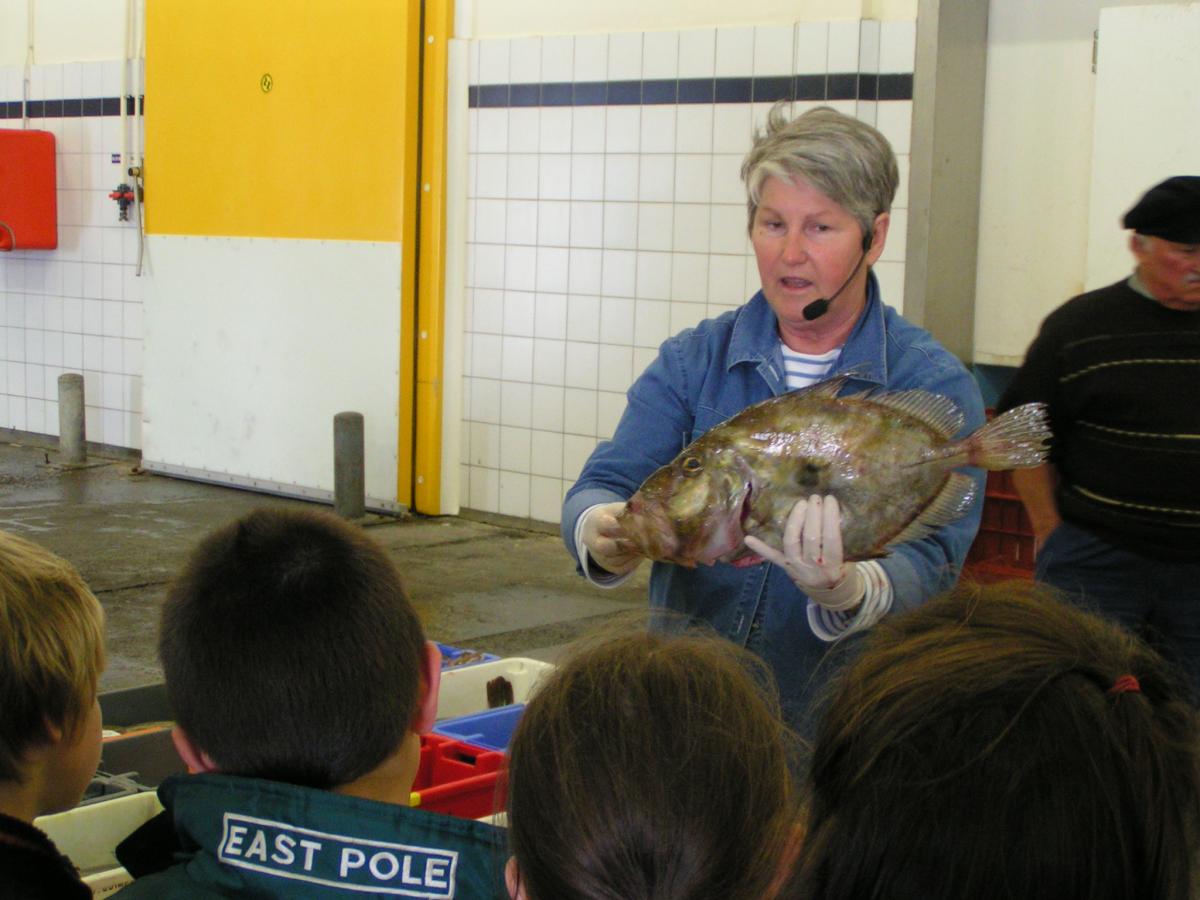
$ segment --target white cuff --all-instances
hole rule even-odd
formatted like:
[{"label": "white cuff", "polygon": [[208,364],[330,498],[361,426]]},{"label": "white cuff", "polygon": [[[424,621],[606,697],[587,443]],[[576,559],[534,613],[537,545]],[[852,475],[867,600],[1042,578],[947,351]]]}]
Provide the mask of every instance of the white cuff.
[{"label": "white cuff", "polygon": [[841,612],[860,606],[865,593],[866,582],[857,564],[852,564],[844,570],[845,574],[841,581],[830,588],[820,588],[800,585],[811,601],[830,611]]},{"label": "white cuff", "polygon": [[609,572],[598,565],[592,560],[587,548],[582,539],[583,526],[587,518],[596,508],[607,504],[596,504],[586,509],[577,519],[574,530],[574,539],[577,557],[585,577],[592,584],[602,588],[614,588],[624,583],[632,575],[633,571],[622,574],[616,574]]},{"label": "white cuff", "polygon": [[815,636],[822,641],[831,642],[853,632],[864,630],[872,626],[890,610],[894,596],[892,585],[882,566],[875,559],[856,564],[863,578],[865,592],[862,601],[855,614],[851,615],[844,612],[828,610],[809,600],[807,604],[807,614],[810,628]]}]

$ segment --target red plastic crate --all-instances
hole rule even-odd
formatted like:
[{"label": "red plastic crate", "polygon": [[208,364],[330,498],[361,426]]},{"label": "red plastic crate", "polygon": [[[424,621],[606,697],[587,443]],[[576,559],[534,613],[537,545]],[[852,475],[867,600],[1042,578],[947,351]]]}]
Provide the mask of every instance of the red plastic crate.
[{"label": "red plastic crate", "polygon": [[1011,470],[1002,471],[988,471],[985,492],[985,497],[993,497],[1020,500],[1019,495],[1014,484]]},{"label": "red plastic crate", "polygon": [[499,787],[500,777],[506,763],[505,753],[483,750],[437,734],[428,734],[421,737],[421,756],[417,775],[412,786],[411,805],[426,810],[467,818],[480,818],[503,810],[505,800]]},{"label": "red plastic crate", "polygon": [[1032,527],[1023,505],[1013,485],[1011,472],[988,472],[988,477],[980,529],[966,559],[965,568],[968,574],[981,580],[1031,576],[1034,568],[1034,537]]}]

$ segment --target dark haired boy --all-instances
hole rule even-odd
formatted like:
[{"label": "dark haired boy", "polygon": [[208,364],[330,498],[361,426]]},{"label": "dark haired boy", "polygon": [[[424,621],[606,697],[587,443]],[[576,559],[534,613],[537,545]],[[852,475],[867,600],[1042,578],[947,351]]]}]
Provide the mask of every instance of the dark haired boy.
[{"label": "dark haired boy", "polygon": [[158,791],[178,841],[172,857],[155,848],[153,824],[136,833],[118,849],[118,857],[138,879],[121,896],[132,898],[239,896],[300,898],[369,895],[430,898],[479,898],[496,896],[498,833],[492,826],[406,807],[419,760],[419,737],[434,721],[440,672],[439,651],[426,639],[396,569],[382,549],[359,530],[324,512],[260,509],[204,538],[173,585],[163,608],[159,651],[175,721],[174,744],[192,774],[167,779]]}]

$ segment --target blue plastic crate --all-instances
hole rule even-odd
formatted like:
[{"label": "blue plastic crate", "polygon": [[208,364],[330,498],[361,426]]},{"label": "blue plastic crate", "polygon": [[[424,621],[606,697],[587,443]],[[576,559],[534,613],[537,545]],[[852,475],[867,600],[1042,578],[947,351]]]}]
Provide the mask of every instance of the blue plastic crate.
[{"label": "blue plastic crate", "polygon": [[506,751],[525,707],[522,702],[470,715],[445,720],[436,724],[432,730],[436,733],[486,750]]},{"label": "blue plastic crate", "polygon": [[[473,649],[459,648],[437,642],[437,646],[442,655],[441,669],[463,667],[496,660],[500,658],[494,654],[482,653]],[[463,657],[472,657],[467,660]]]}]

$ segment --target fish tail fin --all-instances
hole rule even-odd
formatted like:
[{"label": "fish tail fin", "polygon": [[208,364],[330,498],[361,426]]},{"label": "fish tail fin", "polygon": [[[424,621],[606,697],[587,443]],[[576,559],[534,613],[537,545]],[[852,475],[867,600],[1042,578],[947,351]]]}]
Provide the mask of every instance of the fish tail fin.
[{"label": "fish tail fin", "polygon": [[1047,442],[1051,437],[1046,406],[1041,403],[1028,403],[1009,410],[978,429],[958,445],[959,452],[965,455],[966,464],[992,470],[1002,470],[1035,467],[1044,462],[1048,453]]}]

